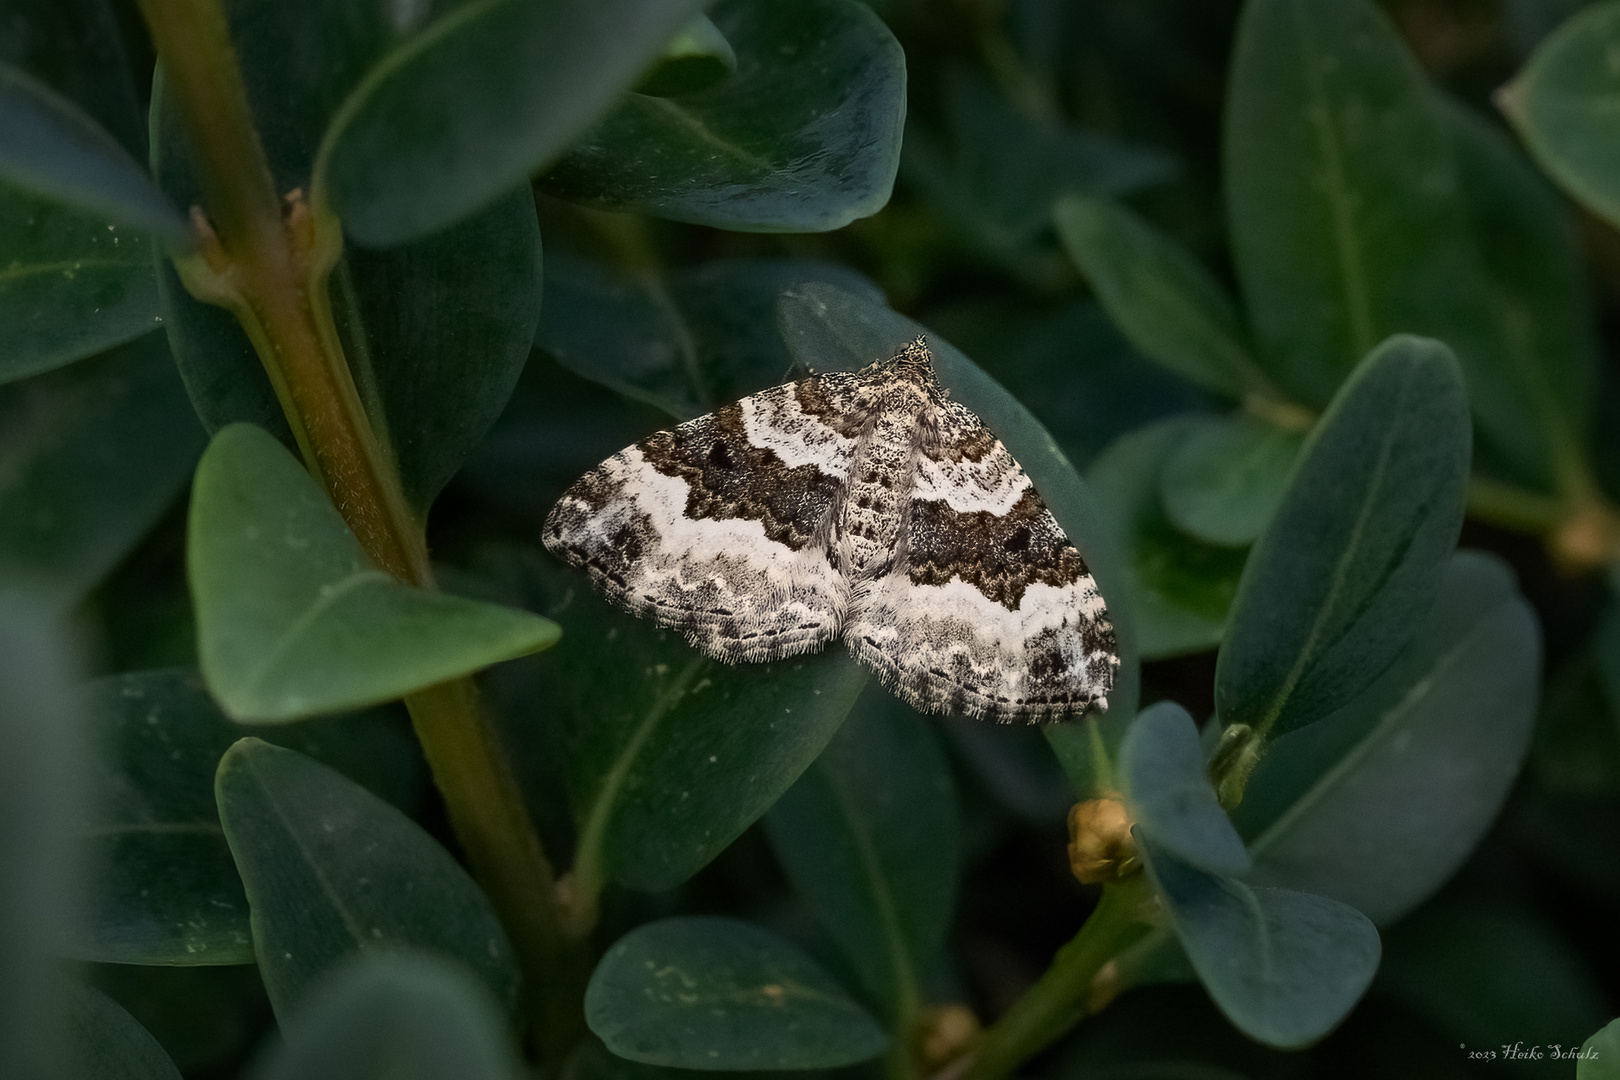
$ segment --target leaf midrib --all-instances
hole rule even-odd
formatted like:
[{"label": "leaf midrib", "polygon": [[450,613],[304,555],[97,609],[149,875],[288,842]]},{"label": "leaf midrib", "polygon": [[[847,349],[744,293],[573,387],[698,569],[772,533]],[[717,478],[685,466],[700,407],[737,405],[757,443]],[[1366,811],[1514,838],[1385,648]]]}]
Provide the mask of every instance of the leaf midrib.
[{"label": "leaf midrib", "polygon": [[1383,745],[1386,735],[1401,724],[1415,707],[1425,700],[1446,671],[1469,651],[1503,606],[1499,604],[1477,620],[1472,628],[1437,658],[1436,662],[1403,696],[1399,702],[1387,709],[1370,730],[1347,751],[1248,846],[1257,862],[1267,849],[1288,833],[1295,824],[1331,793],[1378,747]]},{"label": "leaf midrib", "polygon": [[1282,714],[1311,661],[1329,619],[1350,576],[1350,567],[1361,545],[1361,540],[1381,490],[1393,451],[1400,415],[1408,393],[1409,379],[1403,378],[1391,412],[1398,419],[1386,429],[1377,460],[1349,538],[1336,561],[1329,590],[1314,619],[1304,645],[1297,655],[1293,665],[1267,711],[1254,727],[1259,737],[1264,738]]},{"label": "leaf midrib", "polygon": [[704,657],[695,653],[686,665],[653,701],[603,780],[589,809],[579,835],[574,875],[581,898],[593,898],[605,882],[603,841],[632,766],[653,733],[665,717],[686,695],[697,676],[708,665]]},{"label": "leaf midrib", "polygon": [[[280,800],[261,774],[258,763],[250,758],[243,762],[284,831],[295,847],[323,895],[337,913],[345,930],[350,936],[357,948],[364,948],[368,937],[352,916],[349,907],[344,901],[298,830]],[[254,923],[259,923],[262,908],[249,896]],[[254,938],[256,945],[260,936],[255,932]]]},{"label": "leaf midrib", "polygon": [[1300,0],[1295,0],[1290,6],[1297,37],[1303,47],[1300,59],[1310,97],[1303,112],[1311,130],[1321,167],[1320,178],[1330,217],[1338,274],[1343,291],[1351,336],[1352,362],[1376,345],[1363,252],[1354,225],[1355,197],[1345,171],[1345,157],[1341,133],[1333,121],[1324,78],[1316,60],[1324,53],[1319,48]]},{"label": "leaf midrib", "polygon": [[365,584],[378,581],[392,585],[393,579],[379,570],[362,570],[351,575],[335,586],[324,588],[314,603],[307,608],[280,634],[262,662],[251,668],[242,683],[243,691],[255,701],[262,701],[266,694],[266,685],[274,690],[274,676],[282,659],[290,652],[310,627],[337,604],[342,598]]},{"label": "leaf midrib", "polygon": [[834,800],[844,820],[871,895],[887,945],[896,993],[895,1007],[897,1024],[903,1029],[915,1014],[920,1000],[916,980],[914,961],[904,935],[897,902],[882,869],[882,861],[862,818],[840,777],[833,770],[822,768]]}]

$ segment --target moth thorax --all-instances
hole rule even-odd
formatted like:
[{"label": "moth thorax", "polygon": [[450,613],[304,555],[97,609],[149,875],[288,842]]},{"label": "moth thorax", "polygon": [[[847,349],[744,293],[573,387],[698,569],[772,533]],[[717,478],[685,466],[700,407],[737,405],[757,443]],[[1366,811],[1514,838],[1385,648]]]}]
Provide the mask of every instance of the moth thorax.
[{"label": "moth thorax", "polygon": [[839,532],[845,563],[851,576],[860,577],[885,573],[896,552],[904,519],[904,501],[908,498],[914,480],[916,417],[894,409],[880,413],[869,434],[863,440],[852,465],[851,482],[842,513]]}]

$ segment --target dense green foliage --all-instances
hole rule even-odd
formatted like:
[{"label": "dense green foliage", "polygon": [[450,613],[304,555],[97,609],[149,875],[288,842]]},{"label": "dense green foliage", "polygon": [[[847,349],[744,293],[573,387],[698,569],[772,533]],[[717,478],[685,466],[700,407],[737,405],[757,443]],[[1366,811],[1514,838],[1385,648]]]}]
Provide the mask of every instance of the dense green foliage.
[{"label": "dense green foliage", "polygon": [[[0,1077],[648,1079],[705,1070],[987,1080],[1007,1076],[1618,1075],[1620,879],[1620,322],[1620,0],[962,0],[0,0]],[[926,335],[942,382],[1008,445],[1093,569],[1119,636],[1121,668],[1107,714],[1033,730],[917,716],[839,649],[766,665],[725,666],[610,606],[538,545],[539,522],[568,482],[642,435],[803,372],[860,368]]]}]

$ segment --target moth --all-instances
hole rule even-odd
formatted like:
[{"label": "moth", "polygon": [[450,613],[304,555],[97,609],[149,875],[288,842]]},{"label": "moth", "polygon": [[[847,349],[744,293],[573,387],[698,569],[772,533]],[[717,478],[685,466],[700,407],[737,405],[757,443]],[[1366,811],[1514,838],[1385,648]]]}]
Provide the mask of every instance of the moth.
[{"label": "moth", "polygon": [[918,710],[1028,723],[1106,707],[1118,664],[1113,627],[1084,557],[1066,537],[1018,462],[970,409],[952,400],[939,382],[924,338],[858,372],[816,374],[757,393],[667,431],[659,431],[605,460],[567,489],[542,525],[545,547],[588,574],[596,588],[618,607],[684,633],[693,647],[725,663],[765,662],[817,651],[838,639],[896,695]]}]

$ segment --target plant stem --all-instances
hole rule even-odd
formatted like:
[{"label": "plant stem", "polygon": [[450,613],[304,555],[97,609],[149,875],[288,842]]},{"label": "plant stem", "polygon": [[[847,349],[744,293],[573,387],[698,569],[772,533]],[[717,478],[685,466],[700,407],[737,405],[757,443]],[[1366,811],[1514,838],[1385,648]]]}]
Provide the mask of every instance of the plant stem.
[{"label": "plant stem", "polygon": [[405,699],[425,756],[451,814],[453,825],[474,873],[498,911],[523,967],[538,1044],[556,1058],[574,1045],[584,1030],[582,1000],[589,959],[583,937],[567,933],[553,869],[545,854],[496,735],[480,705],[474,680],[465,678],[429,687]]},{"label": "plant stem", "polygon": [[[397,579],[417,587],[434,587],[423,527],[406,501],[392,454],[376,435],[343,353],[331,312],[327,279],[341,252],[341,225],[333,215],[294,192],[284,201],[277,196],[219,0],[139,0],[200,172],[208,213],[193,209],[199,235],[198,253],[175,260],[191,293],[234,311],[256,348],[309,467],[373,560]],[[467,858],[510,935],[523,967],[542,1043],[553,1056],[570,1049],[583,1028],[584,941],[564,931],[555,876],[472,680],[465,678],[422,689],[406,698],[416,732]]]},{"label": "plant stem", "polygon": [[1105,886],[1098,905],[1075,938],[1060,949],[1046,973],[999,1021],[986,1030],[966,1056],[965,1069],[959,1060],[944,1071],[959,1080],[1001,1080],[1062,1035],[1079,1020],[1106,1005],[1108,994],[1098,1001],[1098,977],[1109,962],[1151,930],[1141,911],[1151,896],[1143,875],[1138,873]]},{"label": "plant stem", "polygon": [[1476,475],[1470,479],[1468,491],[1468,512],[1483,521],[1517,530],[1541,534],[1549,533],[1558,526],[1568,511],[1565,500]]},{"label": "plant stem", "polygon": [[422,532],[405,500],[393,462],[374,436],[339,346],[325,282],[341,251],[341,227],[323,208],[309,208],[295,192],[285,214],[256,131],[219,0],[142,0],[141,6],[188,133],[207,201],[208,218],[193,213],[202,233],[200,255],[176,261],[190,289],[238,314],[258,350],[307,461],[360,541],[383,569],[412,584],[430,584],[432,577]]}]

